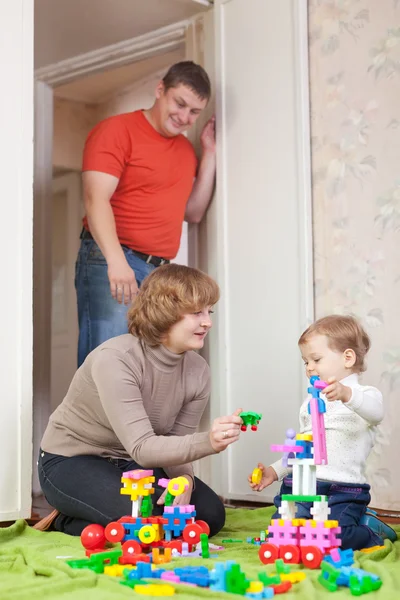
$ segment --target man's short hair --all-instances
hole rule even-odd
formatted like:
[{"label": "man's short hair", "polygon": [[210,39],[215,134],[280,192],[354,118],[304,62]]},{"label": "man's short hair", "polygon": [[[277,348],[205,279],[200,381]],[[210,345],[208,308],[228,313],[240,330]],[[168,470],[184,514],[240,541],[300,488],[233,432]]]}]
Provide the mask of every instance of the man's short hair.
[{"label": "man's short hair", "polygon": [[191,61],[182,61],[171,66],[163,79],[165,90],[177,87],[180,83],[191,89],[199,98],[209,100],[211,93],[211,86],[209,78],[205,70],[199,65]]},{"label": "man's short hair", "polygon": [[136,298],[133,302],[128,312],[128,331],[151,346],[159,346],[172,326],[182,319],[185,314],[197,312],[209,306],[213,306],[219,300],[220,292],[218,285],[212,278],[205,273],[197,269],[177,264],[167,264],[159,267],[146,277]]}]

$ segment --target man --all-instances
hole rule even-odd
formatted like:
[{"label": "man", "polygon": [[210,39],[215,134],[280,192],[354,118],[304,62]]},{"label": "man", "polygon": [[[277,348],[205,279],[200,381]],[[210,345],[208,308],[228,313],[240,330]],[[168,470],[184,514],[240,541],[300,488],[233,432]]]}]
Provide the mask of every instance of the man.
[{"label": "man", "polygon": [[178,252],[183,221],[199,223],[206,211],[211,198],[215,177],[216,162],[215,149],[215,123],[213,117],[205,126],[201,135],[202,154],[199,166],[192,146],[183,133],[193,125],[207,104],[211,93],[210,81],[203,68],[190,61],[183,61],[172,66],[157,87],[154,105],[150,109],[114,116],[99,123],[90,133],[86,142],[83,159],[83,184],[86,215],[84,219],[81,245],[76,266],[76,280],[79,326],[78,363],[79,367],[89,352],[107,339],[127,332],[126,317],[127,307],[136,295],[143,280],[152,270],[174,258]]}]

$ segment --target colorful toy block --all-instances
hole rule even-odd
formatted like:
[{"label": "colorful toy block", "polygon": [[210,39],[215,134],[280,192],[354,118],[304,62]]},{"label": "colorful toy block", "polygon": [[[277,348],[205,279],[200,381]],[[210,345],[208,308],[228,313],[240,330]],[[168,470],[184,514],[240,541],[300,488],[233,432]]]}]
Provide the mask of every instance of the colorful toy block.
[{"label": "colorful toy block", "polygon": [[242,431],[246,431],[248,426],[250,426],[252,431],[256,431],[259,423],[262,418],[262,414],[256,412],[250,411],[245,412],[241,412],[239,415],[243,422],[241,429]]}]

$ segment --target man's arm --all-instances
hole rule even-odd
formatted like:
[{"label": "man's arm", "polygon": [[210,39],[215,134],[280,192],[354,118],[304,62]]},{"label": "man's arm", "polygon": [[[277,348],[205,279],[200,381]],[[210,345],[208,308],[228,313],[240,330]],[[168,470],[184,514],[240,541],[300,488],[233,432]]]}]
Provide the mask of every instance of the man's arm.
[{"label": "man's arm", "polygon": [[84,205],[91,233],[107,261],[111,295],[120,302],[124,301],[127,305],[135,296],[138,289],[134,272],[128,264],[117,236],[115,220],[111,205],[110,200],[119,182],[118,178],[112,175],[96,171],[84,171],[83,176]]},{"label": "man's arm", "polygon": [[214,187],[216,168],[216,154],[215,131],[215,117],[212,117],[206,124],[201,135],[202,155],[196,179],[194,183],[192,191],[186,206],[185,219],[188,223],[200,223],[207,209],[211,199]]}]

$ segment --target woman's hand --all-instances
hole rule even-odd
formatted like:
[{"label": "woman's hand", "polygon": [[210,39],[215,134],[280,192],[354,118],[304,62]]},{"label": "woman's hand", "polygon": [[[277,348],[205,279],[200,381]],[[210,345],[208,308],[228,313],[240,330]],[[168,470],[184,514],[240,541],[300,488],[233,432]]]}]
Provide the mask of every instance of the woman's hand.
[{"label": "woman's hand", "polygon": [[240,408],[235,411],[232,415],[221,417],[214,420],[210,433],[210,439],[212,447],[216,452],[220,452],[226,449],[231,444],[237,441],[240,435],[240,428],[243,422],[241,418],[238,415],[244,410]]},{"label": "woman's hand", "polygon": [[259,463],[258,467],[262,472],[262,477],[260,483],[252,483],[252,473],[248,477],[248,481],[253,491],[261,491],[265,488],[272,484],[273,482],[278,480],[277,474],[272,466],[265,467],[263,464]]},{"label": "woman's hand", "polygon": [[[174,506],[179,505],[186,505],[190,504],[191,497],[193,489],[193,480],[190,476],[184,475],[188,482],[188,485],[183,493],[175,497],[173,503]],[[165,498],[168,491],[166,488],[157,501],[157,505],[161,505],[165,504]]]}]

